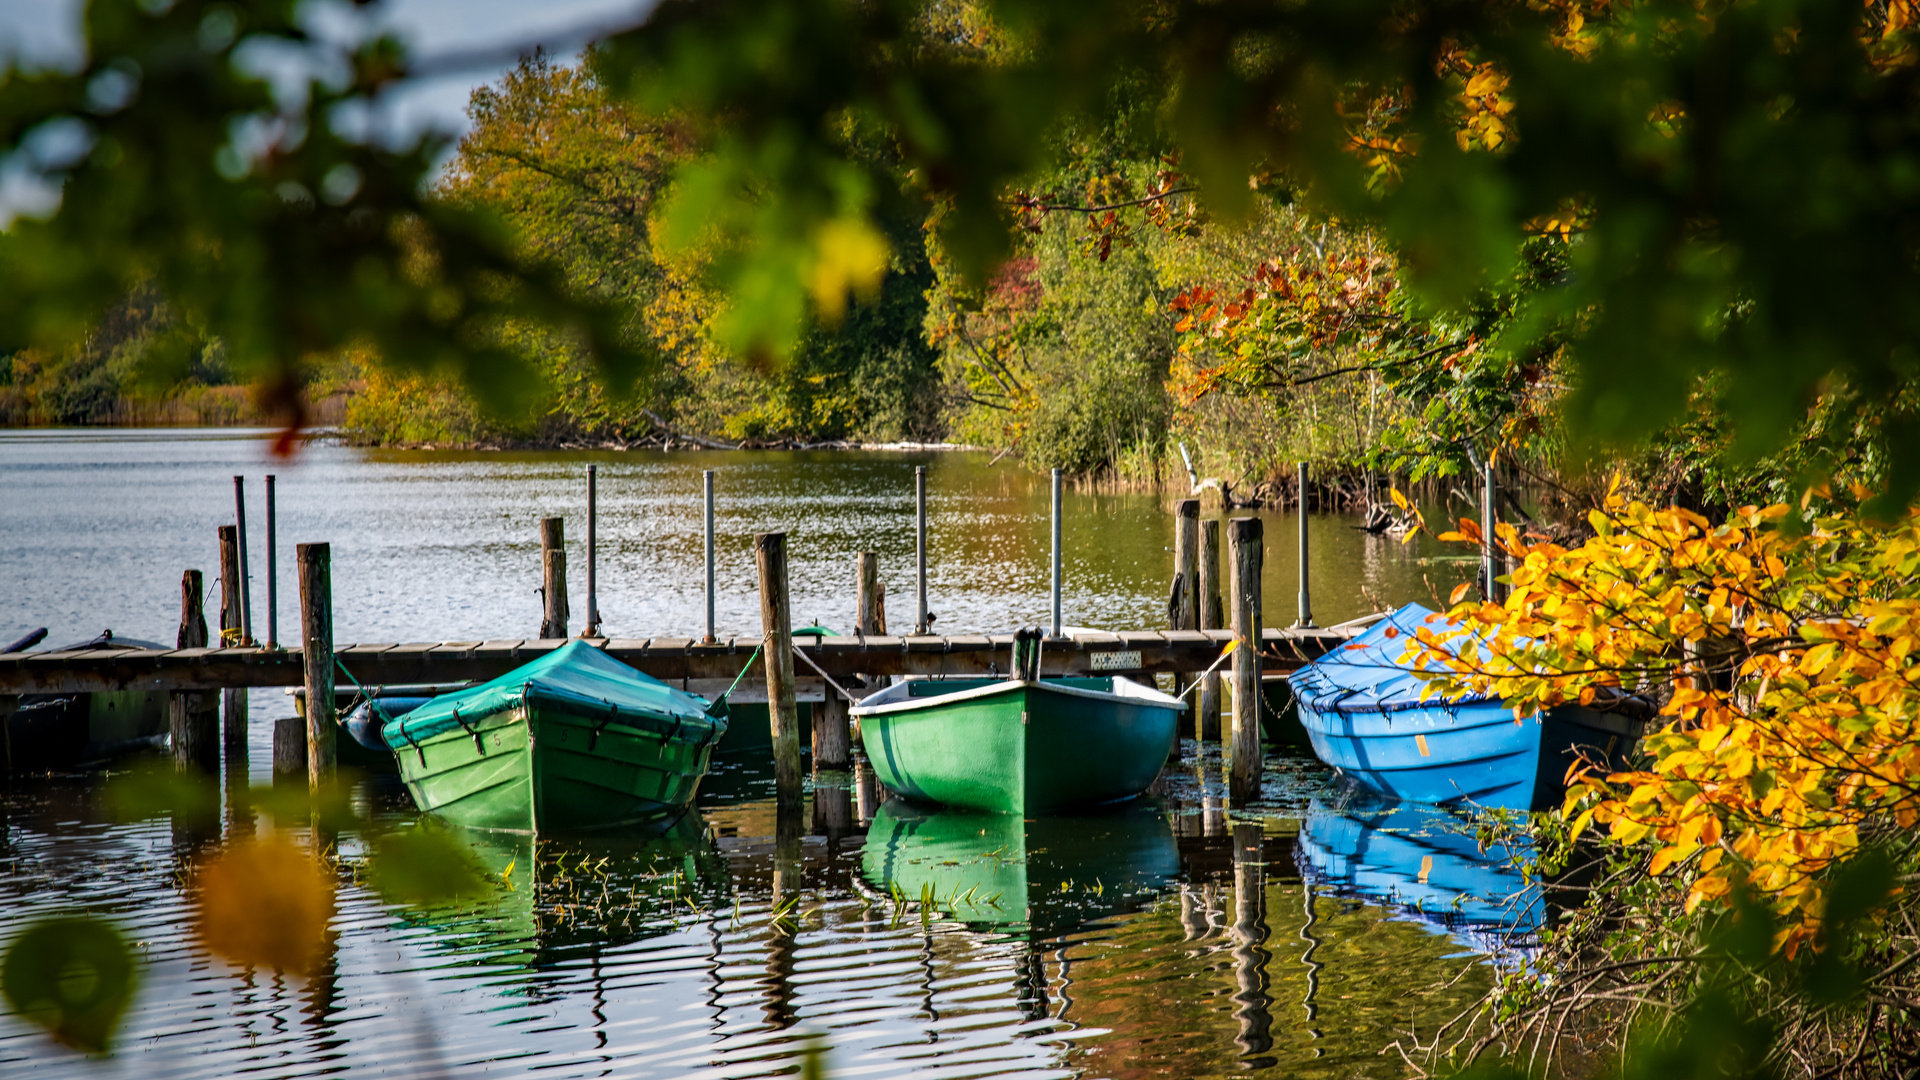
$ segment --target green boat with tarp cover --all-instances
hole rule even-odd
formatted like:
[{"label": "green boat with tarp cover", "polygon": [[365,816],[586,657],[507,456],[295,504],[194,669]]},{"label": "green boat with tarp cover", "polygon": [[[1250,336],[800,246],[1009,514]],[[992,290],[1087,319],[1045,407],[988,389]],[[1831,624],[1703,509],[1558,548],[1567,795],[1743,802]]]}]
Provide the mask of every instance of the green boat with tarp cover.
[{"label": "green boat with tarp cover", "polygon": [[691,802],[727,724],[724,699],[714,705],[635,670],[585,642],[575,641],[488,683],[430,700],[384,726],[381,735],[395,754],[402,777],[419,808],[471,828],[529,832],[618,826],[679,812]]},{"label": "green boat with tarp cover", "polygon": [[910,799],[990,812],[1028,815],[1137,797],[1156,779],[1174,747],[1184,701],[1121,677],[1038,678],[1040,643],[1038,631],[1022,631],[1016,638],[1011,679],[913,679],[868,696],[849,712],[859,722],[863,746],[877,778],[888,789]]}]

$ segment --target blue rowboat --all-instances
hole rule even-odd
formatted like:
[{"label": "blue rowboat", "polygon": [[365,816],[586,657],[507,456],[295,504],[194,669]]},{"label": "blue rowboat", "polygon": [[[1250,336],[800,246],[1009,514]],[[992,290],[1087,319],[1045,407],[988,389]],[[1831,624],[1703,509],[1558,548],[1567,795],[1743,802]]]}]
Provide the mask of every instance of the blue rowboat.
[{"label": "blue rowboat", "polygon": [[[1403,607],[1349,643],[1304,668],[1292,677],[1300,718],[1318,758],[1370,789],[1405,800],[1427,803],[1467,802],[1481,807],[1529,811],[1555,806],[1565,795],[1565,774],[1578,754],[1620,770],[1641,729],[1640,720],[1623,712],[1564,705],[1523,719],[1502,699],[1481,695],[1421,700],[1426,681],[1402,656],[1417,626],[1445,629],[1446,618],[1416,604]],[[1468,643],[1458,638],[1449,646],[1457,650]]]}]

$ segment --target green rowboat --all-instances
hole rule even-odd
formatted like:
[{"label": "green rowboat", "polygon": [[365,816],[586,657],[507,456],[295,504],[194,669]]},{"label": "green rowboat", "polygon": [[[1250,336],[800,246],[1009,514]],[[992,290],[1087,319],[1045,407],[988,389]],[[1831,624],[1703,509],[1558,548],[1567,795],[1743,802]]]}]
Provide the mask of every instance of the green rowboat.
[{"label": "green rowboat", "polygon": [[529,832],[616,826],[678,813],[690,803],[708,767],[712,748],[727,729],[724,708],[709,716],[708,702],[638,672],[584,642],[576,641],[486,684],[434,699],[383,726],[382,737],[394,751],[402,777],[419,808],[469,828]]},{"label": "green rowboat", "polygon": [[850,714],[858,720],[865,750],[877,777],[888,789],[911,799],[992,812],[1029,815],[1126,799],[1140,794],[1158,776],[1174,745],[1183,701],[1119,676],[1033,680],[910,680],[867,697]]}]

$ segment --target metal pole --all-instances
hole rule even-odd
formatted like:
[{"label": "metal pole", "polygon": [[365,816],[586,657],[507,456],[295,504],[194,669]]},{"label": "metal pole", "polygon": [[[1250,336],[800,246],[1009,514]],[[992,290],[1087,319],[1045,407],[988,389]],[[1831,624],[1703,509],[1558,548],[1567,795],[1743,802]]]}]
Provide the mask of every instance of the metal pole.
[{"label": "metal pole", "polygon": [[923,635],[930,632],[928,617],[927,560],[926,466],[915,466],[916,503],[917,599],[917,616],[915,633]]},{"label": "metal pole", "polygon": [[251,632],[250,616],[249,580],[246,531],[246,516],[244,504],[244,477],[234,476],[238,549],[241,645],[252,646],[254,642]]},{"label": "metal pole", "polygon": [[277,540],[276,521],[275,476],[269,473],[265,478],[266,551],[267,615],[267,648],[278,649],[277,628],[277,603],[276,548]]},{"label": "metal pole", "polygon": [[1499,573],[1498,558],[1495,546],[1495,496],[1492,454],[1481,461],[1482,494],[1481,518],[1483,555],[1483,580],[1485,584],[1485,598],[1496,603],[1501,599],[1499,586],[1495,580]]},{"label": "metal pole", "polygon": [[1307,462],[1297,462],[1299,515],[1298,528],[1298,575],[1299,585],[1297,626],[1305,628],[1314,626],[1310,595],[1309,542],[1307,507],[1308,482]]},{"label": "metal pole", "polygon": [[1062,636],[1062,510],[1061,504],[1062,486],[1062,471],[1056,467],[1051,473],[1051,636],[1057,638]]},{"label": "metal pole", "polygon": [[597,637],[601,635],[599,614],[597,606],[597,465],[589,464],[588,469],[587,545],[587,602],[586,623],[582,637]]},{"label": "metal pole", "polygon": [[703,477],[705,512],[705,534],[704,543],[706,578],[705,605],[705,630],[704,643],[715,643],[715,586],[716,582],[715,559],[715,523],[714,470],[704,470]]}]

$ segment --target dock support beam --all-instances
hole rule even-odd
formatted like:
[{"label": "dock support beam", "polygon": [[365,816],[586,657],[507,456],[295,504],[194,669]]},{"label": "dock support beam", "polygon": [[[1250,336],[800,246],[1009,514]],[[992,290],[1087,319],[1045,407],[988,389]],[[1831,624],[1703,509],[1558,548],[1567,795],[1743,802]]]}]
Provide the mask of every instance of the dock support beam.
[{"label": "dock support beam", "polygon": [[306,722],[303,716],[276,718],[272,735],[272,780],[275,786],[305,783],[308,774]]},{"label": "dock support beam", "polygon": [[180,770],[197,772],[210,776],[217,776],[220,757],[217,710],[208,707],[212,692],[194,691],[175,691],[168,694],[170,736],[174,766]]},{"label": "dock support beam", "polygon": [[1234,518],[1228,524],[1232,629],[1240,644],[1232,658],[1233,720],[1230,745],[1229,795],[1236,806],[1243,806],[1259,793],[1262,763],[1260,757],[1261,633],[1261,575],[1263,559],[1263,525],[1259,518]]},{"label": "dock support beam", "polygon": [[[1200,630],[1221,629],[1224,620],[1220,585],[1221,523],[1216,518],[1200,522],[1200,551],[1198,573],[1200,608]],[[1217,670],[1205,675],[1197,695],[1194,736],[1197,741],[1220,740],[1221,676]]]},{"label": "dock support beam", "polygon": [[925,635],[931,632],[928,616],[927,550],[926,466],[915,466],[916,513],[917,601],[917,613],[914,634]]},{"label": "dock support beam", "polygon": [[587,605],[583,637],[602,637],[600,613],[597,604],[597,465],[588,465],[587,541]]},{"label": "dock support beam", "polygon": [[543,613],[540,635],[544,640],[566,638],[568,617],[563,518],[551,517],[540,520],[540,532],[542,549]]},{"label": "dock support beam", "polygon": [[1307,507],[1308,491],[1307,461],[1297,462],[1299,491],[1298,546],[1298,577],[1299,585],[1297,627],[1309,628],[1314,626],[1310,595],[1309,530]]},{"label": "dock support beam", "polygon": [[812,728],[812,770],[816,775],[823,772],[844,772],[851,767],[849,702],[830,687],[826,691],[822,701],[814,710]]},{"label": "dock support beam", "polygon": [[791,617],[785,532],[756,534],[754,545],[760,588],[768,703],[775,769],[777,810],[781,813],[798,813],[801,800],[801,776],[792,648]]},{"label": "dock support beam", "polygon": [[1062,569],[1062,471],[1056,468],[1051,471],[1051,616],[1050,637],[1057,639],[1063,636]]},{"label": "dock support beam", "polygon": [[333,781],[336,763],[336,716],[334,666],[334,641],[331,599],[330,546],[326,542],[297,545],[297,566],[300,589],[303,676],[306,699],[307,770],[310,789],[316,790]]}]

